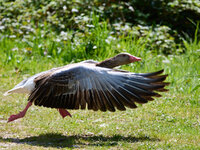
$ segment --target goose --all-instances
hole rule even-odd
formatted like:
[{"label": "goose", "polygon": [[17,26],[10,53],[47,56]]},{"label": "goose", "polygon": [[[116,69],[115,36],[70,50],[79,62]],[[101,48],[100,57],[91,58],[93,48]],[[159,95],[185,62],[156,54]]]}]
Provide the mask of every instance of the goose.
[{"label": "goose", "polygon": [[148,73],[134,73],[127,71],[113,68],[118,66],[139,61],[142,59],[127,53],[121,53],[113,57],[100,62],[92,60],[88,60],[55,68],[34,75],[22,81],[12,89],[3,94],[6,96],[12,93],[29,93],[28,102],[24,110],[16,114],[12,115],[8,118],[8,122],[11,122],[17,119],[24,117],[27,111],[32,104],[50,108],[56,108],[63,118],[67,116],[71,117],[71,114],[65,109],[85,109],[97,111],[99,110],[104,112],[107,111],[115,112],[116,110],[125,111],[126,107],[133,108],[137,108],[136,103],[144,104],[155,99],[152,97],[158,97],[162,96],[157,92],[162,92],[169,91],[163,87],[170,84],[168,82],[164,82],[167,76],[168,75],[161,75],[164,70]]}]

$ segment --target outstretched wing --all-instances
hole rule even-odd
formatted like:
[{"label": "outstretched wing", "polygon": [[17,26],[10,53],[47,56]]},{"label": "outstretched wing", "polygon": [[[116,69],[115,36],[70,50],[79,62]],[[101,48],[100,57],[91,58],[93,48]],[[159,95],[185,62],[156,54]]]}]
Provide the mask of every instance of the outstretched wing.
[{"label": "outstretched wing", "polygon": [[163,82],[167,75],[158,76],[159,73],[155,74],[153,78],[150,78],[151,74],[140,74],[142,75],[127,72],[123,72],[111,69],[96,67],[93,65],[78,64],[70,67],[64,67],[53,72],[54,73],[49,74],[36,78],[36,87],[34,91],[29,95],[29,100],[40,106],[55,108],[80,109],[84,109],[86,108],[95,110],[108,111],[115,111],[116,108],[120,110],[125,110],[125,107],[136,108],[135,103],[146,103],[150,100],[153,100],[152,96],[161,96],[154,91],[164,91],[164,86],[167,85]]}]

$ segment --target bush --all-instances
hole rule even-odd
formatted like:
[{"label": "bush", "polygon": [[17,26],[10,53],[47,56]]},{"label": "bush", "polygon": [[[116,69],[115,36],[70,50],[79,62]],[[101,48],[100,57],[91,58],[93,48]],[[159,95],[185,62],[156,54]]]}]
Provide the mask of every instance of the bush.
[{"label": "bush", "polygon": [[128,35],[132,35],[138,38],[141,36],[147,36],[149,44],[153,44],[150,49],[161,49],[158,50],[167,54],[172,52],[171,51],[181,39],[179,35],[188,35],[192,38],[196,28],[196,23],[200,18],[200,5],[199,0],[181,0],[183,1],[175,0],[133,0],[129,1],[97,0],[93,1],[85,0],[77,0],[73,1],[65,0],[42,0],[34,1],[26,0],[22,1],[18,0],[0,0],[0,31],[4,34],[11,36],[11,38],[20,37],[24,38],[31,34],[37,34],[39,29],[43,36],[48,37],[51,35],[59,35],[65,32],[73,32],[72,36],[78,33],[82,36],[87,36],[90,29],[94,27],[96,23],[100,23],[106,21],[115,34],[115,36]]}]

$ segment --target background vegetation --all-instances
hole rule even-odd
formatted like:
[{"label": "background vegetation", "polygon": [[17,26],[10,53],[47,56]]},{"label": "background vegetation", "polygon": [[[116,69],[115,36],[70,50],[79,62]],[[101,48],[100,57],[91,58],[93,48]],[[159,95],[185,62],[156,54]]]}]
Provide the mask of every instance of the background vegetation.
[{"label": "background vegetation", "polygon": [[[114,149],[128,149],[132,148],[139,149],[154,149],[158,148],[169,149],[199,149],[200,134],[200,64],[200,45],[199,38],[200,4],[199,0],[155,0],[109,1],[97,0],[93,1],[83,0],[76,0],[72,1],[64,0],[44,0],[34,1],[26,0],[22,1],[18,0],[0,0],[0,91],[0,148],[17,149],[21,148],[28,149],[45,149],[70,148],[103,149],[107,148]],[[88,59],[92,59],[100,61],[106,58],[111,57],[120,52],[128,52],[134,55],[143,58],[141,62],[123,66],[120,68],[134,72],[149,72],[158,70],[164,68],[166,74],[169,74],[168,81],[171,82],[168,93],[162,93],[163,97],[142,106],[135,110],[128,109],[124,112],[117,111],[117,113],[84,111],[70,111],[74,117],[62,119],[56,110],[33,106],[28,112],[27,116],[20,120],[7,124],[6,121],[9,116],[23,109],[27,102],[27,98],[22,95],[16,94],[7,97],[3,97],[3,93],[25,78],[39,72],[55,67]]]}]

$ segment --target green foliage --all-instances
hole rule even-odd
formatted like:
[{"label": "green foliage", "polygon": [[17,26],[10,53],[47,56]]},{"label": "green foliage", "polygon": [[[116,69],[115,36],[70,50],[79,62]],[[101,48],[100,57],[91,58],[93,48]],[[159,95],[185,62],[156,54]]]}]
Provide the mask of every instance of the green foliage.
[{"label": "green foliage", "polygon": [[[58,35],[51,32],[47,34],[42,30],[37,29],[35,33],[19,37],[13,37],[8,34],[2,34],[0,41],[0,100],[0,127],[0,149],[56,149],[60,148],[67,149],[73,148],[94,149],[158,149],[162,148],[167,149],[199,149],[200,132],[199,120],[200,94],[200,77],[200,43],[197,39],[193,41],[182,41],[185,48],[185,53],[177,55],[170,55],[156,54],[164,47],[158,47],[154,44],[149,44],[154,40],[161,40],[165,44],[164,40],[160,37],[153,34],[154,29],[138,26],[139,30],[132,30],[135,32],[140,31],[143,36],[134,36],[131,32],[127,34],[114,33],[106,22],[99,23],[97,16],[91,24],[95,27],[91,27],[84,33],[70,31],[66,32],[62,32]],[[3,93],[24,79],[36,73],[73,62],[78,62],[86,59],[103,60],[120,52],[128,52],[134,55],[141,57],[142,61],[123,66],[119,69],[123,69],[134,72],[150,72],[165,68],[165,74],[169,74],[167,81],[171,83],[168,87],[169,92],[160,94],[163,96],[145,105],[138,105],[138,109],[128,109],[124,112],[118,111],[114,113],[108,112],[76,110],[69,110],[73,117],[62,119],[56,109],[52,109],[40,107],[32,106],[25,117],[12,123],[6,123],[7,119],[10,115],[21,111],[27,102],[27,97],[19,94],[14,94],[4,98]],[[163,32],[169,28],[157,28]],[[176,51],[175,44],[171,52]]]},{"label": "green foliage", "polygon": [[[180,35],[183,33],[193,36],[196,26],[197,21],[200,20],[200,8],[199,0],[182,1],[174,0],[175,1],[167,0],[155,0],[151,1],[147,0],[133,0],[128,2],[120,1],[116,1],[108,0],[110,1],[96,0],[95,1],[81,0],[72,1],[66,0],[44,0],[34,1],[26,0],[22,1],[18,0],[12,1],[8,1],[0,0],[0,36],[8,35],[12,38],[19,37],[26,39],[31,35],[38,35],[39,31],[42,37],[50,38],[54,35],[59,36],[59,38],[66,40],[72,40],[74,37],[78,39],[83,37],[87,38],[88,34],[95,28],[98,22],[103,29],[105,21],[107,24],[107,28],[112,31],[112,35],[116,38],[119,36],[130,35],[137,39],[142,36],[146,36],[148,43],[154,46],[149,46],[150,49],[155,51],[159,47],[161,49],[157,52],[162,52],[167,54],[172,53],[172,49],[178,49],[177,53],[184,51],[183,45],[175,45],[181,41]],[[93,44],[89,42],[87,52],[90,48]]]},{"label": "green foliage", "polygon": [[[200,97],[200,57],[199,22],[199,0],[133,0],[129,1],[97,0],[92,1],[86,0],[40,0],[36,1],[26,0],[0,0],[0,100],[0,149],[59,149],[57,148],[109,149],[199,149],[200,133],[199,117]],[[134,72],[149,72],[158,70],[164,68],[166,74],[170,74],[167,79],[170,84],[168,93],[162,93],[162,97],[142,106],[140,104],[136,110],[128,109],[124,112],[118,111],[114,113],[108,112],[97,112],[78,110],[71,110],[73,118],[68,118],[62,119],[56,110],[47,108],[32,106],[25,117],[9,124],[6,123],[7,119],[11,114],[19,112],[27,104],[27,97],[19,94],[3,97],[3,93],[24,79],[39,72],[70,63],[78,62],[87,59],[92,59],[100,61],[121,52],[128,52],[134,55],[142,58],[142,61],[123,66],[119,69],[123,69]],[[179,35],[183,32],[185,36],[194,34],[194,38],[189,37],[185,40]]]},{"label": "green foliage", "polygon": [[[200,42],[197,40],[192,42],[184,41],[185,53],[178,55],[158,55],[153,52],[148,50],[148,43],[146,37],[142,37],[135,39],[130,36],[125,36],[118,38],[114,38],[111,30],[107,29],[104,23],[104,28],[97,26],[89,31],[90,33],[87,38],[83,36],[80,40],[78,45],[73,44],[73,42],[68,42],[62,39],[57,41],[53,37],[47,38],[40,36],[40,30],[37,36],[30,36],[29,41],[23,41],[19,38],[13,39],[5,36],[0,42],[0,100],[0,127],[0,149],[68,149],[72,148],[83,149],[167,149],[199,149],[200,132],[199,118],[200,96],[199,94],[200,90]],[[77,62],[87,58],[88,59],[102,60],[122,51],[128,52],[137,56],[142,57],[142,61],[123,66],[119,69],[123,69],[134,72],[150,72],[165,68],[165,74],[169,74],[167,80],[171,84],[168,86],[169,92],[165,93],[161,93],[162,97],[158,98],[144,105],[138,105],[138,109],[127,109],[126,111],[106,112],[83,110],[69,110],[73,117],[62,119],[56,109],[31,106],[25,117],[10,123],[6,123],[9,116],[22,110],[25,106],[27,102],[27,96],[19,94],[14,94],[6,97],[2,96],[5,91],[11,88],[25,78],[29,77],[34,74],[51,68],[61,66],[70,62]],[[84,53],[87,48],[87,54]],[[75,34],[74,40],[77,38]]]}]

